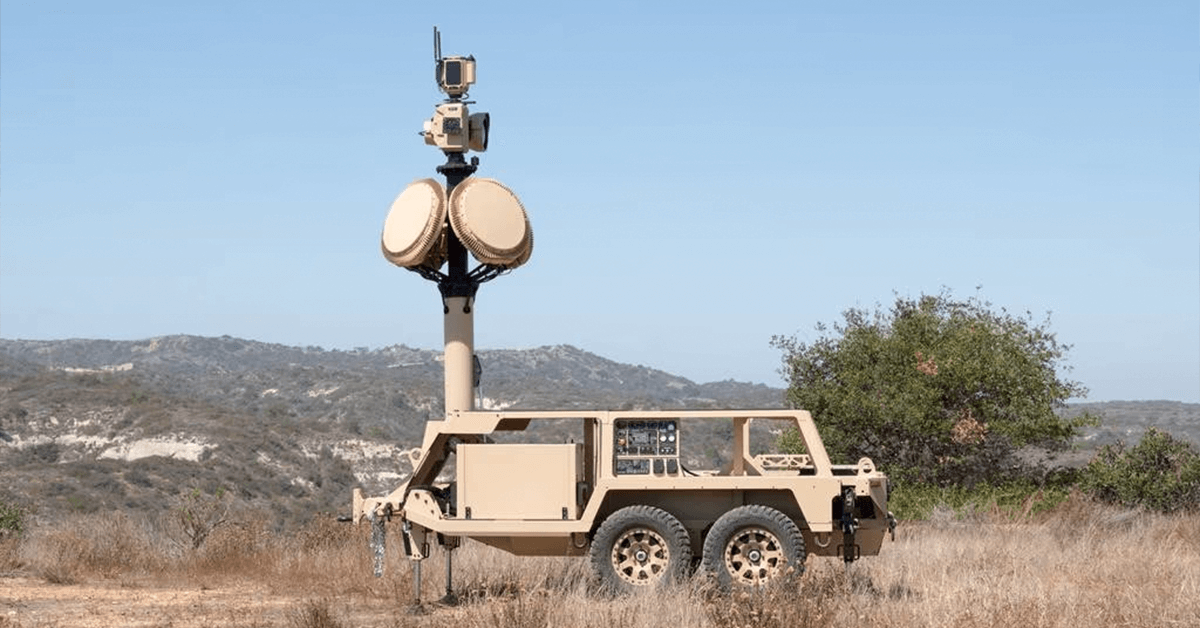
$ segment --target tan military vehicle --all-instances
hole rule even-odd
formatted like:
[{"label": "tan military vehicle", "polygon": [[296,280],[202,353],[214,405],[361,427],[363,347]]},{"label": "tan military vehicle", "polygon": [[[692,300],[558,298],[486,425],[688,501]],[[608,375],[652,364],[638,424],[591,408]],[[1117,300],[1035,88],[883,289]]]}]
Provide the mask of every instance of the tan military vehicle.
[{"label": "tan military vehicle", "polygon": [[[853,465],[832,465],[810,414],[800,410],[485,412],[474,408],[479,365],[474,352],[473,305],[479,285],[528,262],[534,241],[526,210],[513,192],[496,180],[472,178],[479,158],[465,159],[466,152],[487,150],[490,115],[468,112],[467,91],[477,78],[474,57],[441,56],[440,37],[434,29],[437,84],[447,97],[424,127],[425,142],[443,151],[448,161],[437,169],[447,183],[425,178],[412,183],[395,199],[385,222],[380,245],[386,259],[438,284],[444,317],[445,418],[428,423],[421,448],[410,451],[413,476],[386,496],[366,498],[356,489],[351,520],[372,522],[377,576],[382,570],[383,535],[389,524],[402,530],[405,552],[412,559],[419,598],[421,563],[435,543],[447,549],[446,593],[451,594],[451,552],[465,537],[521,555],[564,556],[587,554],[599,579],[610,589],[630,590],[680,579],[698,564],[726,586],[757,586],[803,570],[807,554],[840,556],[847,562],[878,553],[885,533],[895,524],[887,508],[889,483],[868,458]],[[691,468],[707,457],[689,453],[689,436],[706,420],[733,437],[730,455],[718,469]],[[802,445],[800,453],[779,454],[752,451],[754,425],[774,424],[773,436],[794,428]],[[572,433],[568,442],[549,444],[520,439],[533,422],[549,422]],[[479,263],[471,270],[468,253]]]},{"label": "tan military vehicle", "polygon": [[[809,413],[789,410],[707,411],[451,412],[444,420],[428,422],[422,448],[412,453],[415,468],[411,479],[386,497],[366,499],[355,492],[354,520],[379,516],[401,522],[408,556],[416,561],[428,556],[432,542],[454,548],[462,536],[524,556],[588,555],[594,570],[604,584],[619,590],[650,586],[680,578],[692,570],[694,559],[725,585],[758,585],[803,569],[806,555],[841,556],[847,560],[878,553],[892,521],[887,509],[888,479],[866,458],[853,465],[832,465]],[[703,421],[720,421],[733,427],[732,461],[723,469],[690,469],[683,456],[689,427]],[[753,422],[775,424],[771,434],[790,427],[798,432],[806,454],[750,454],[750,433]],[[573,424],[576,442],[549,444],[495,442],[494,438],[524,431],[534,420]],[[454,471],[449,482],[436,481],[444,471]]]}]

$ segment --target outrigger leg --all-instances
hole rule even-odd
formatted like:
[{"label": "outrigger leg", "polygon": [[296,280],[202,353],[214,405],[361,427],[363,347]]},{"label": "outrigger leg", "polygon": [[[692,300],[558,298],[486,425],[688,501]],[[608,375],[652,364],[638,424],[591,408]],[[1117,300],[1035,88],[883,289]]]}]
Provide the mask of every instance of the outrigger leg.
[{"label": "outrigger leg", "polygon": [[858,525],[858,520],[854,517],[855,499],[855,491],[853,487],[844,487],[842,495],[842,510],[841,523],[843,534],[842,552],[844,563],[847,569],[861,556],[861,549],[856,542],[855,535]]},{"label": "outrigger leg", "polygon": [[[412,562],[413,570],[413,582],[414,586],[413,609],[421,609],[422,563],[427,553],[427,549],[423,541],[413,538],[415,531],[411,522],[405,520],[403,524],[403,539],[405,552]],[[421,534],[422,540],[425,535]]]},{"label": "outrigger leg", "polygon": [[439,602],[449,605],[457,604],[458,600],[456,595],[453,591],[453,553],[458,545],[458,537],[444,537],[440,539],[445,551],[445,595]]},{"label": "outrigger leg", "polygon": [[413,606],[420,609],[421,600],[422,560],[412,560],[413,570],[414,594]]}]

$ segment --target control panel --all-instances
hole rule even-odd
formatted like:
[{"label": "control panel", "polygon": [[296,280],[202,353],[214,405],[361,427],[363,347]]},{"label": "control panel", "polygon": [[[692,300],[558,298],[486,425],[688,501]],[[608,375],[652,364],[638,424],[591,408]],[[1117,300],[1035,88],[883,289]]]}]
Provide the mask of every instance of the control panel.
[{"label": "control panel", "polygon": [[614,423],[614,474],[619,475],[675,475],[679,473],[679,433],[677,420],[650,421],[642,420],[619,420]]}]

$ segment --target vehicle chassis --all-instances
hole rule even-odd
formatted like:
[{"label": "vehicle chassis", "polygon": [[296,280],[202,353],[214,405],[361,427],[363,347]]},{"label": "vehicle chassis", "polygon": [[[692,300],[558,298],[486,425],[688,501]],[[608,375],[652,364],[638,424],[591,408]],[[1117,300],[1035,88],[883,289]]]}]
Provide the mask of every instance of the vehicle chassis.
[{"label": "vehicle chassis", "polygon": [[[385,521],[400,521],[405,551],[419,576],[420,561],[430,555],[430,541],[453,551],[464,537],[522,556],[566,556],[587,554],[599,527],[618,510],[643,504],[667,512],[686,528],[690,556],[704,557],[706,534],[724,514],[742,506],[755,505],[775,510],[794,523],[804,538],[799,555],[840,556],[848,563],[863,555],[878,555],[884,534],[896,526],[887,508],[888,481],[867,457],[852,465],[832,465],[810,413],[800,410],[699,410],[695,411],[454,411],[443,420],[427,422],[422,448],[408,452],[415,470],[409,480],[383,498],[364,498],[360,489],[354,489],[353,522],[372,521],[381,540]],[[660,450],[625,446],[625,432],[664,426],[680,433],[701,419],[732,421],[732,460],[721,470],[688,470],[680,459],[678,447]],[[582,444],[493,443],[492,434],[526,431],[532,421],[576,420],[582,424]],[[798,434],[804,453],[750,455],[750,425],[755,420],[783,421]],[[451,482],[437,482],[453,455],[456,459],[456,478]],[[450,595],[450,562],[447,558],[447,591]],[[377,549],[377,574],[381,568],[381,549]]]}]

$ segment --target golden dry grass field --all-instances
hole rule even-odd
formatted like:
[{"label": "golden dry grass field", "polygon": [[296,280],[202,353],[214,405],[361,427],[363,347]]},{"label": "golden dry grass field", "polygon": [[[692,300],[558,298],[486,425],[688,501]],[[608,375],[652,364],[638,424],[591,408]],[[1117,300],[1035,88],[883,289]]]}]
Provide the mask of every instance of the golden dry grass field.
[{"label": "golden dry grass field", "polygon": [[592,594],[583,560],[517,558],[471,543],[455,553],[456,606],[438,604],[444,584],[440,554],[425,562],[424,607],[413,609],[411,571],[395,546],[389,547],[388,573],[382,579],[372,578],[364,531],[320,519],[294,534],[275,534],[255,525],[252,516],[218,530],[199,552],[181,551],[168,542],[156,525],[118,515],[63,520],[35,527],[20,539],[0,540],[0,628],[103,626],[174,627],[217,626],[327,628],[396,627],[571,626],[605,628],[871,625],[879,627],[952,626],[959,628],[1005,626],[1200,626],[1200,520],[1193,516],[1164,516],[1098,506],[1077,496],[1051,512],[1016,521],[998,512],[963,519],[941,511],[931,521],[902,524],[896,542],[886,542],[880,557],[863,559],[847,572],[837,560],[810,558],[800,581],[755,592],[721,593],[698,578],[670,589],[611,599]]}]

